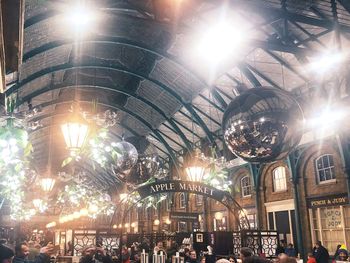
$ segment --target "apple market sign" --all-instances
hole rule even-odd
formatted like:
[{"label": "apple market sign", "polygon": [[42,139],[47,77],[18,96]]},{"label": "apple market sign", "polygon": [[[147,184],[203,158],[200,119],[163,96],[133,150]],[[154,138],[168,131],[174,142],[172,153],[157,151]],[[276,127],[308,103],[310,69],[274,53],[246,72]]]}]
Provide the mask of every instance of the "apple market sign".
[{"label": "apple market sign", "polygon": [[179,192],[192,193],[202,195],[212,198],[220,202],[222,202],[229,193],[215,188],[208,185],[197,182],[173,180],[167,181],[157,182],[141,186],[136,189],[142,199],[149,196],[158,194],[163,193]]}]

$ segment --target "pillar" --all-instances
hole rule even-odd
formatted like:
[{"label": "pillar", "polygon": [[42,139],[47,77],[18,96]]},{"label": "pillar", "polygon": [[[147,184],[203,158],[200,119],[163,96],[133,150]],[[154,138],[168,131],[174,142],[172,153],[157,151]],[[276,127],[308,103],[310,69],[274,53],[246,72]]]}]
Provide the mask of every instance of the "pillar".
[{"label": "pillar", "polygon": [[350,199],[350,155],[349,142],[349,138],[344,134],[339,134],[337,137],[338,144],[339,150],[341,157],[345,173],[347,185],[348,199],[349,201]]},{"label": "pillar", "polygon": [[303,241],[303,235],[302,224],[300,215],[299,186],[299,177],[300,179],[299,172],[301,172],[297,168],[298,162],[295,150],[294,152],[290,153],[289,157],[288,158],[288,165],[290,169],[292,180],[293,188],[293,192],[295,211],[295,215],[296,231],[297,241],[298,251],[303,259],[306,260],[306,255],[304,250]]},{"label": "pillar", "polygon": [[249,166],[250,170],[254,183],[255,197],[256,215],[256,229],[259,230],[261,229],[261,211],[260,192],[260,170],[257,164],[249,163]]}]

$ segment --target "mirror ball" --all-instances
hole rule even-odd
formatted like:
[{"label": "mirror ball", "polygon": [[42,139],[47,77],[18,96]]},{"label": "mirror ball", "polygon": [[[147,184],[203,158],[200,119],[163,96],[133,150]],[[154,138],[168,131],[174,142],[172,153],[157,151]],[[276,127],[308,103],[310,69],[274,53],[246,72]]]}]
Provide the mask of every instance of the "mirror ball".
[{"label": "mirror ball", "polygon": [[303,113],[297,101],[288,92],[275,88],[267,87],[251,88],[244,92],[233,100],[229,105],[224,113],[222,125],[225,143],[234,154],[249,162],[259,163],[262,162],[269,162],[285,158],[299,143],[302,135],[303,125]]},{"label": "mirror ball", "polygon": [[134,145],[128,142],[124,141],[120,142],[118,142],[115,147],[119,149],[120,153],[115,163],[112,167],[113,167],[113,171],[122,179],[126,179],[130,173],[131,170],[137,162],[138,158],[138,154],[137,150]]}]

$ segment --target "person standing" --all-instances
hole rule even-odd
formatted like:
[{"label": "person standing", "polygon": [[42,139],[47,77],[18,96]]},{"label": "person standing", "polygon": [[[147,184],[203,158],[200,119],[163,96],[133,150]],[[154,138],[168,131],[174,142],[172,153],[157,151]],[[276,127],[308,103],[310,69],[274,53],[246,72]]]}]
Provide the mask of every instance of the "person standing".
[{"label": "person standing", "polygon": [[314,248],[313,253],[313,254],[315,258],[317,263],[328,263],[329,261],[329,254],[327,249],[323,246],[322,245],[321,241],[317,241]]},{"label": "person standing", "polygon": [[15,247],[15,256],[13,260],[13,263],[49,263],[50,261],[50,257],[53,253],[53,247],[45,246],[47,247],[42,247],[40,250],[40,254],[33,261],[29,260],[28,259],[29,254],[30,252],[27,243],[23,242],[18,244]]},{"label": "person standing", "polygon": [[285,254],[286,254],[290,257],[296,257],[296,251],[292,243],[289,243],[286,249],[285,250]]},{"label": "person standing", "polygon": [[9,248],[2,244],[0,246],[0,263],[11,263],[14,256],[14,252]]},{"label": "person standing", "polygon": [[277,246],[275,255],[278,256],[280,254],[285,253],[286,244],[284,240],[281,240],[278,246]]},{"label": "person standing", "polygon": [[194,250],[190,250],[189,255],[189,260],[185,262],[188,263],[198,263],[196,251]]}]

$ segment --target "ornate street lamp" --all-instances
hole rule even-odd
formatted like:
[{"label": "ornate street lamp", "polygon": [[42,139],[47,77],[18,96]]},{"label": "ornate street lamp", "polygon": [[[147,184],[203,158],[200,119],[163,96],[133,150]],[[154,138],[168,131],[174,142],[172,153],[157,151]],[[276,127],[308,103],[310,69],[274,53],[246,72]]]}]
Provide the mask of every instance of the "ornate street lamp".
[{"label": "ornate street lamp", "polygon": [[61,129],[64,136],[65,142],[68,149],[73,153],[80,149],[83,145],[87,137],[89,129],[89,127],[86,121],[81,117],[77,114],[72,114],[68,119],[68,120],[61,125]]}]

